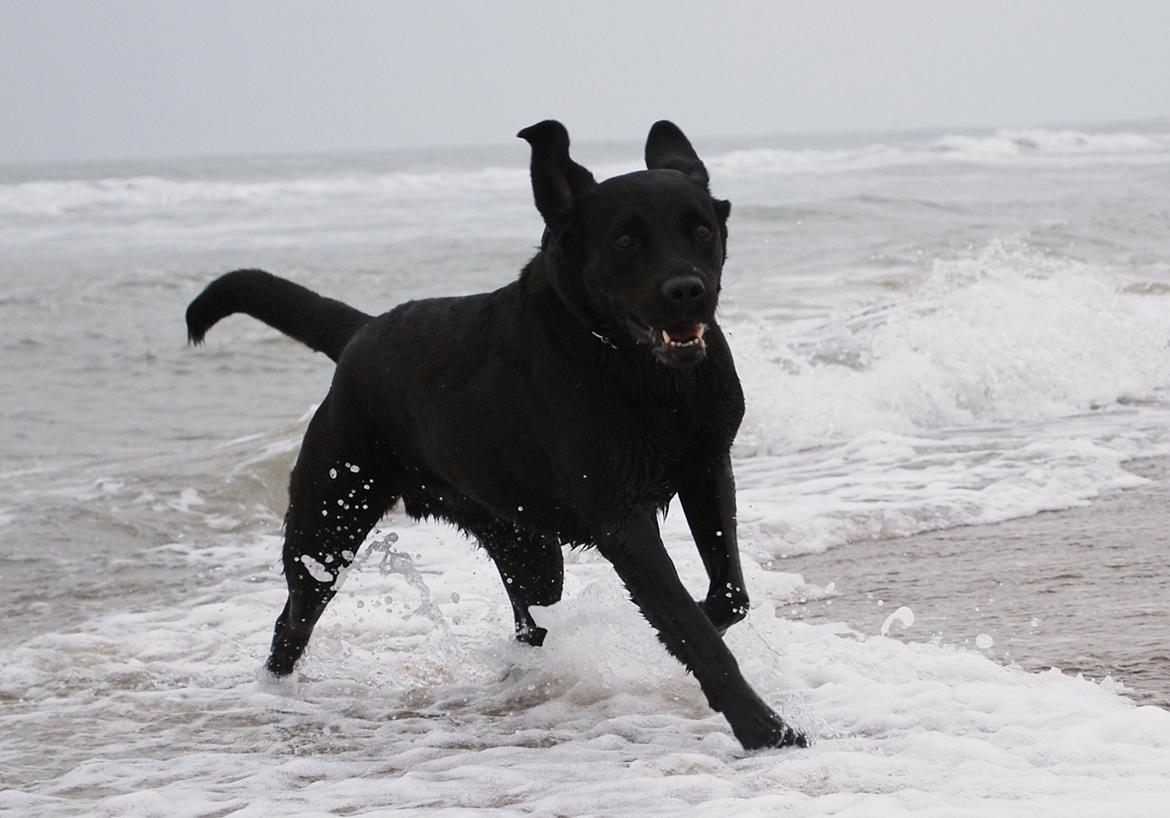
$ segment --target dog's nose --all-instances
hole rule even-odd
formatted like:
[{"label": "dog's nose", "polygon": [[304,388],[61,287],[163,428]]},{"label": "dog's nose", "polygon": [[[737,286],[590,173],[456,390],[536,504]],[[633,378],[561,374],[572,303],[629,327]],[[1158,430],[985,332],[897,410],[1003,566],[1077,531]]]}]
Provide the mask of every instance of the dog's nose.
[{"label": "dog's nose", "polygon": [[683,307],[691,307],[700,304],[704,298],[707,290],[701,279],[695,276],[679,276],[668,279],[661,287],[661,292],[664,298],[674,306]]}]

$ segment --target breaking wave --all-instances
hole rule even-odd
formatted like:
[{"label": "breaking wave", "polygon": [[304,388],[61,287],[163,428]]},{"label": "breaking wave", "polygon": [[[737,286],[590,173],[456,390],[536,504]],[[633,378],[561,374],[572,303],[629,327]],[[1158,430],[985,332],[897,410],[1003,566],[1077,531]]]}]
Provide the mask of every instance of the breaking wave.
[{"label": "breaking wave", "polygon": [[[0,214],[35,216],[83,215],[108,209],[135,211],[181,209],[185,207],[234,205],[296,200],[325,203],[334,200],[383,200],[389,198],[424,198],[458,193],[527,192],[528,171],[521,167],[492,166],[475,169],[411,171],[405,170],[383,173],[335,173],[262,181],[217,181],[166,178],[155,174],[93,179],[34,180],[0,186]],[[1107,160],[1139,164],[1170,164],[1170,133],[1086,132],[1067,130],[1000,130],[984,135],[949,134],[929,141],[881,142],[839,149],[804,149],[761,147],[739,149],[708,157],[705,164],[718,175],[769,174],[835,174],[931,163],[990,163],[1021,162],[1066,164]],[[600,176],[631,170],[632,166],[602,166]]]},{"label": "breaking wave", "polygon": [[737,446],[745,507],[740,517],[758,551],[778,555],[826,548],[861,539],[885,539],[968,524],[987,523],[1081,505],[1106,490],[1131,487],[1145,482],[1122,467],[1126,459],[1170,453],[1170,314],[1161,295],[1149,295],[1088,266],[996,242],[969,256],[936,261],[930,275],[912,293],[779,336],[767,320],[737,322],[732,340],[750,404]]}]

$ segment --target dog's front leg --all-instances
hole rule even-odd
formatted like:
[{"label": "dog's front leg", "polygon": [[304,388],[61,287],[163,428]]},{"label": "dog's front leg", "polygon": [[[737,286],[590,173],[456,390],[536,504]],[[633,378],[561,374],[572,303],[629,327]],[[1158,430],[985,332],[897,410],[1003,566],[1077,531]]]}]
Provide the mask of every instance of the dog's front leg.
[{"label": "dog's front leg", "polygon": [[761,700],[742,677],[736,661],[711,622],[685,589],[661,541],[654,508],[636,510],[625,525],[599,543],[599,550],[611,562],[644,616],[656,630],[665,647],[695,675],[712,709],[724,714],[737,738],[746,749],[808,744],[805,737],[791,728]]},{"label": "dog's front leg", "polygon": [[679,499],[709,579],[707,595],[700,605],[720,634],[745,617],[749,607],[749,601],[741,569],[736,534],[736,505],[734,480],[729,459],[684,478],[679,489]]}]

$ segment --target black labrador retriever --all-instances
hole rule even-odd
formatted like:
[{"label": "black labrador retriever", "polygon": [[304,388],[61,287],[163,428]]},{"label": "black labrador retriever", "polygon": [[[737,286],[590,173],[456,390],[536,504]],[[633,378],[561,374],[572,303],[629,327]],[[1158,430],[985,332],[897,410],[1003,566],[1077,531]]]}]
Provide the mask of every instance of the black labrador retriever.
[{"label": "black labrador retriever", "polygon": [[[743,396],[727,343],[716,321],[730,204],[709,195],[707,171],[683,133],[669,121],[653,125],[645,149],[647,169],[598,182],[569,156],[569,134],[559,122],[543,121],[517,134],[530,144],[534,201],[547,226],[539,251],[514,282],[491,293],[408,302],[376,318],[259,270],[240,270],[220,277],[192,302],[186,316],[190,340],[200,344],[211,325],[234,312],[249,314],[338,362],[332,386],[308,427],[291,479],[283,558],[289,596],[277,622],[267,667],[274,675],[290,674],[333,594],[335,573],[350,562],[373,525],[400,499],[408,515],[449,520],[480,542],[497,565],[513,609],[518,640],[539,646],[547,633],[530,617],[529,606],[557,603],[563,584],[562,545],[595,546],[612,565],[667,649],[695,675],[712,709],[723,713],[745,749],[807,744],[748,686],[720,634],[744,617],[749,606],[737,552],[735,496],[729,450],[744,413]],[[661,541],[657,517],[677,493],[711,582],[704,601],[697,603],[687,593]]]}]

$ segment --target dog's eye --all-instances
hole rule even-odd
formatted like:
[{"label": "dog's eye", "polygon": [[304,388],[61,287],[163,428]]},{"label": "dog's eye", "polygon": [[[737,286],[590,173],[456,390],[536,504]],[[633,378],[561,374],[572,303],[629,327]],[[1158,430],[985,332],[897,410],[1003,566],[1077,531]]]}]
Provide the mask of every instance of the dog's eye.
[{"label": "dog's eye", "polygon": [[712,230],[707,225],[700,224],[695,229],[695,234],[698,239],[705,242],[711,240],[714,234]]},{"label": "dog's eye", "polygon": [[613,240],[613,244],[615,248],[621,251],[628,251],[634,249],[637,243],[636,239],[631,235],[627,233],[623,233]]}]

